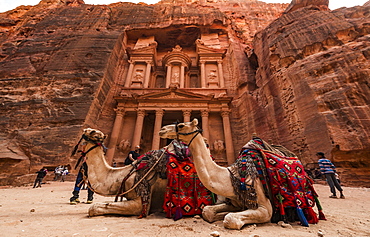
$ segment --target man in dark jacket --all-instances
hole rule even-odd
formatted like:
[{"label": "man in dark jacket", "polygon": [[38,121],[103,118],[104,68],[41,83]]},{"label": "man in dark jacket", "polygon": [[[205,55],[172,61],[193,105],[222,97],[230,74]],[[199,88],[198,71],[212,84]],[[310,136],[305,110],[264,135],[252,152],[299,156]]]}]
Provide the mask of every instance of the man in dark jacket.
[{"label": "man in dark jacket", "polygon": [[47,173],[47,169],[43,168],[36,172],[37,174],[37,176],[35,180],[33,188],[41,187],[42,182],[44,177],[45,177]]}]

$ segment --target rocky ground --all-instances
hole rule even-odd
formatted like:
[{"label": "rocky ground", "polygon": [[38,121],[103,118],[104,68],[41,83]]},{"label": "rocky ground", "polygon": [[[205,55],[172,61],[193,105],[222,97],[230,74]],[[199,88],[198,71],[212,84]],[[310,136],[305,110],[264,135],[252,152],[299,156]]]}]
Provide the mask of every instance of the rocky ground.
[{"label": "rocky ground", "polygon": [[[320,200],[323,206],[327,221],[321,221],[316,225],[310,225],[310,227],[303,227],[292,222],[290,228],[284,228],[276,224],[269,223],[245,226],[242,230],[228,230],[223,227],[222,222],[210,223],[205,222],[199,217],[189,217],[178,220],[166,219],[164,213],[151,214],[148,218],[139,220],[135,217],[109,216],[104,216],[89,218],[87,212],[89,205],[85,204],[87,193],[85,189],[81,193],[81,204],[74,206],[68,203],[73,186],[72,182],[48,182],[41,187],[33,189],[32,186],[18,187],[0,187],[0,236],[39,236],[107,236],[111,237],[118,236],[169,236],[173,237],[178,236],[184,237],[189,236],[207,236],[216,231],[222,236],[285,237],[306,237],[317,236],[320,230],[328,237],[336,236],[351,237],[370,236],[370,205],[369,198],[370,188],[362,188],[344,187],[346,199],[329,199],[329,189],[327,185],[315,184],[316,189],[320,196]],[[95,195],[95,202],[113,201],[113,198]]]}]

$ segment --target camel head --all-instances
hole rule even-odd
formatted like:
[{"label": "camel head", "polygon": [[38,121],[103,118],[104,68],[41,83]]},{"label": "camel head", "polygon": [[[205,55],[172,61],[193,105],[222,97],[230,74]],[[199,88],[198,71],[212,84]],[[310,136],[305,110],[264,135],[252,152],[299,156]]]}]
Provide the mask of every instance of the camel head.
[{"label": "camel head", "polygon": [[95,143],[103,143],[106,137],[106,135],[100,131],[96,129],[88,128],[86,130],[85,128],[82,137],[87,141],[89,141]]},{"label": "camel head", "polygon": [[197,126],[199,124],[197,119],[192,120],[194,121],[175,124],[174,124],[163,126],[159,133],[159,137],[166,139],[166,138],[171,139],[175,139],[178,137],[182,142],[183,140],[186,144],[187,143],[191,140],[194,135],[191,135],[200,130]]}]

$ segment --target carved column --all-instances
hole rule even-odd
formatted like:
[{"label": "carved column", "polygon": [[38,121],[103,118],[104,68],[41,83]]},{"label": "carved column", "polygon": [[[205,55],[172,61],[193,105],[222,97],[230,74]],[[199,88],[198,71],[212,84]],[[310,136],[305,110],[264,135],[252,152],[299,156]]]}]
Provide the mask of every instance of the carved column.
[{"label": "carved column", "polygon": [[180,88],[185,88],[185,66],[183,65],[181,65],[180,76]]},{"label": "carved column", "polygon": [[116,110],[115,108],[116,116],[113,127],[109,142],[108,149],[106,155],[107,164],[112,165],[112,163],[118,139],[121,129],[123,121],[123,116],[124,118],[125,113],[124,109],[118,108]]},{"label": "carved column", "polygon": [[160,139],[159,132],[162,126],[162,121],[164,113],[164,110],[160,109],[161,110],[156,110],[156,114],[154,127],[154,131],[152,143],[152,150],[159,150],[160,143]]},{"label": "carved column", "polygon": [[183,110],[183,118],[184,122],[190,122],[191,114],[191,110]]},{"label": "carved column", "polygon": [[230,120],[229,116],[230,112],[228,111],[222,111],[221,114],[223,121],[223,126],[225,139],[226,151],[227,161],[229,165],[233,164],[235,160],[234,153],[234,149],[232,139],[232,135],[231,131]]},{"label": "carved column", "polygon": [[137,116],[134,133],[132,144],[132,150],[136,149],[135,148],[135,146],[140,145],[140,142],[143,126],[145,114],[145,110],[141,109],[138,109],[137,112]]},{"label": "carved column", "polygon": [[169,88],[171,82],[172,74],[171,76],[172,72],[172,66],[170,64],[166,65],[167,67],[166,83],[166,88]]},{"label": "carved column", "polygon": [[209,129],[209,111],[207,110],[202,110],[201,112],[202,122],[203,136],[208,139],[208,142],[210,138]]},{"label": "carved column", "polygon": [[204,60],[200,60],[201,68],[201,88],[206,88],[206,80],[205,76],[206,78],[205,69],[205,63],[206,61]]},{"label": "carved column", "polygon": [[218,73],[220,84],[220,88],[224,88],[225,87],[225,83],[224,78],[222,66],[222,60],[217,60],[218,68]]},{"label": "carved column", "polygon": [[144,86],[142,87],[147,88],[149,87],[149,83],[151,74],[151,61],[146,61],[147,64],[146,69],[144,82]]},{"label": "carved column", "polygon": [[132,75],[134,67],[134,61],[130,60],[127,61],[130,63],[130,64],[127,75],[125,83],[125,85],[123,86],[128,87],[130,86],[131,78],[132,80]]}]

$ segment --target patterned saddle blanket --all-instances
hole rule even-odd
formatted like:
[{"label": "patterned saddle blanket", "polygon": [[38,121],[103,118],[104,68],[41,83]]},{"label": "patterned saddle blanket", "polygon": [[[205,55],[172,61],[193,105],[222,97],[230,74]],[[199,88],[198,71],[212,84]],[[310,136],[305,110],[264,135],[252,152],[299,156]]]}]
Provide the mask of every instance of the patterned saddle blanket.
[{"label": "patterned saddle blanket", "polygon": [[[274,209],[274,212],[284,216],[287,209],[291,208],[296,209],[298,208],[303,210],[306,216],[307,220],[318,219],[313,216],[312,207],[314,207],[317,199],[317,195],[312,185],[313,181],[307,175],[300,160],[296,157],[289,157],[256,147],[252,149],[248,148],[243,149],[240,153],[236,164],[246,164],[247,170],[249,173],[243,172],[243,165],[239,165],[239,174],[242,180],[243,176],[249,175],[252,177],[258,177],[264,186],[265,194],[269,197]],[[253,167],[254,168],[248,170],[248,167]]]}]

